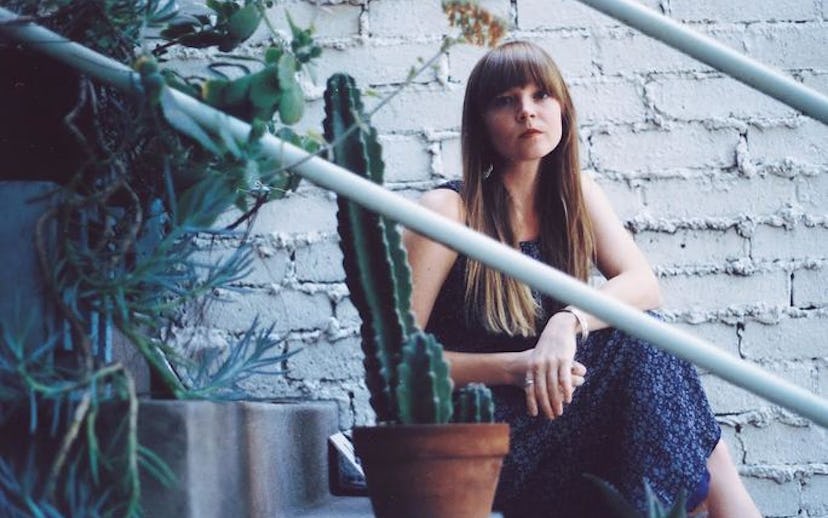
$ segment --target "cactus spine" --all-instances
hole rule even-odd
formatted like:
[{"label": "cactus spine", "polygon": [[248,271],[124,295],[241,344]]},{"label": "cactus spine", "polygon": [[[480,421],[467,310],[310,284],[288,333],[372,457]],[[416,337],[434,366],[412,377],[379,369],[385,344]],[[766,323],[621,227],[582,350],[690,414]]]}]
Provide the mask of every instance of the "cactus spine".
[{"label": "cactus spine", "polygon": [[[338,196],[338,226],[347,286],[362,320],[361,334],[367,385],[371,395],[370,401],[379,422],[405,423],[448,423],[453,415],[452,388],[448,365],[443,357],[442,347],[433,336],[420,332],[414,320],[410,305],[412,289],[411,274],[399,232],[394,222],[367,210],[344,198]],[[333,143],[333,159],[337,164],[377,183],[382,183],[384,166],[376,131],[365,117],[361,100],[353,78],[344,74],[335,74],[328,80],[325,95],[325,119],[323,123],[326,141]],[[357,129],[346,136],[346,132],[354,125]],[[491,409],[487,407],[481,413],[491,415]]]}]

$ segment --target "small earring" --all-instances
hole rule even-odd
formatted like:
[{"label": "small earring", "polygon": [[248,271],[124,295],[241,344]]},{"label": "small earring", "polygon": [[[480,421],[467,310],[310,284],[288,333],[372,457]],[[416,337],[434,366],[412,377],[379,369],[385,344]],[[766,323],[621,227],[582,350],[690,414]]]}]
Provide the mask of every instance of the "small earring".
[{"label": "small earring", "polygon": [[493,164],[490,163],[483,171],[483,177],[484,179],[488,179],[491,175],[493,171]]}]

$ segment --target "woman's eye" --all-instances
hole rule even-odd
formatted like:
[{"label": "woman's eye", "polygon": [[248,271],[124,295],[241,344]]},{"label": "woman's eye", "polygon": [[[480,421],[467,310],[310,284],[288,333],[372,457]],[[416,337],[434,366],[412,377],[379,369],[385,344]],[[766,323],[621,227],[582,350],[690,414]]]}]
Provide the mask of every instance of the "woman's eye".
[{"label": "woman's eye", "polygon": [[545,99],[550,97],[550,94],[546,91],[539,91],[534,94],[535,99],[540,100]]},{"label": "woman's eye", "polygon": [[506,107],[511,105],[513,101],[512,97],[504,95],[502,96],[497,96],[492,100],[491,105],[494,108],[499,108]]}]

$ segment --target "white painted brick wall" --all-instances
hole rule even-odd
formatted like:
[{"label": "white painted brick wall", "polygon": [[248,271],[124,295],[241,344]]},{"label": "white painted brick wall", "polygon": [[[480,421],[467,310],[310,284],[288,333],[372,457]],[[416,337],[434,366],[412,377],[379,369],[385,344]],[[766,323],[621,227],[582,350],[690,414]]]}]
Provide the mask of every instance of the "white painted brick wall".
[{"label": "white painted brick wall", "polygon": [[828,437],[825,429],[812,425],[790,425],[776,421],[765,427],[753,426],[745,426],[741,433],[746,449],[746,464],[785,464],[815,462],[824,464],[828,462]]},{"label": "white painted brick wall", "polygon": [[748,256],[748,240],[740,235],[733,229],[728,229],[724,231],[700,230],[682,230],[672,233],[647,231],[636,234],[635,239],[650,261],[655,266],[706,264],[713,265],[720,265],[730,260]]},{"label": "white painted brick wall", "polygon": [[610,200],[614,210],[620,219],[625,221],[642,212],[644,208],[641,192],[641,188],[637,186],[632,186],[626,181],[619,181],[611,180],[605,177],[595,177],[596,181],[602,188]]},{"label": "white painted brick wall", "polygon": [[822,474],[812,476],[804,481],[802,493],[802,508],[807,512],[809,516],[828,516],[828,501],[825,497],[828,492],[828,475]]},{"label": "white painted brick wall", "polygon": [[665,78],[653,81],[647,85],[647,92],[656,110],[668,117],[680,120],[698,120],[734,118],[752,120],[762,120],[789,117],[796,113],[793,109],[733,79],[724,77],[698,78]]},{"label": "white painted brick wall", "polygon": [[803,259],[811,257],[828,257],[828,228],[820,227],[808,227],[802,224],[797,224],[791,228],[763,225],[757,226],[751,239],[752,247],[752,256],[756,259],[770,260],[784,258],[792,258]]},{"label": "white painted brick wall", "polygon": [[712,322],[694,323],[680,322],[672,324],[677,328],[693,334],[712,343],[722,350],[734,355],[739,355],[739,338],[737,326],[733,324],[729,324],[717,321]]},{"label": "white painted brick wall", "polygon": [[773,325],[767,325],[756,322],[746,322],[742,337],[741,352],[746,358],[755,359],[776,359],[801,360],[813,358],[826,357],[828,341],[824,338],[828,336],[828,318],[786,318]]},{"label": "white painted brick wall", "polygon": [[[620,24],[616,21],[591,8],[573,0],[549,0],[545,1],[533,0],[516,0],[519,27],[524,30],[561,29],[583,28],[588,29],[598,26],[613,26]],[[658,10],[659,0],[646,0],[639,3],[651,9]]]},{"label": "white painted brick wall", "polygon": [[826,154],[826,142],[828,142],[828,126],[807,118],[803,118],[800,125],[794,129],[783,125],[764,128],[749,128],[748,139],[751,159],[760,162],[776,162],[786,160],[802,163],[819,164],[828,164],[828,154]]},{"label": "white painted brick wall", "polygon": [[[645,204],[650,214],[660,217],[679,218],[720,217],[736,216],[741,214],[764,215],[774,214],[795,199],[795,185],[791,180],[774,176],[749,180],[720,174],[714,177],[678,178],[660,179],[647,182],[643,186]],[[676,203],[684,196],[693,196],[693,203]]]},{"label": "white painted brick wall", "polygon": [[713,309],[724,309],[730,306],[747,306],[761,302],[770,305],[785,306],[789,300],[789,278],[786,272],[760,272],[750,276],[742,276],[722,274],[704,275],[680,275],[665,277],[660,280],[665,291],[664,304],[666,309],[674,311],[694,309],[702,307]]},{"label": "white painted brick wall", "polygon": [[638,131],[622,127],[593,135],[591,151],[593,164],[598,168],[613,171],[637,171],[657,173],[676,168],[720,168],[732,166],[735,162],[735,149],[740,137],[736,130],[727,128],[711,130],[699,124],[686,124],[670,130],[660,129]]},{"label": "white painted brick wall", "polygon": [[[573,0],[487,0],[483,3],[507,20],[514,35],[538,42],[550,51],[570,83],[579,116],[583,167],[597,179],[661,276],[667,321],[800,385],[828,397],[828,163],[828,128],[688,57]],[[243,293],[227,292],[208,309],[206,322],[224,332],[241,332],[257,314],[265,325],[274,321],[289,350],[304,349],[286,362],[290,370],[285,378],[252,378],[245,385],[262,397],[311,397],[337,401],[343,428],[373,420],[362,375],[358,315],[347,294],[337,245],[334,197],[305,182],[298,193],[264,206],[251,233],[257,252]],[[325,51],[317,69],[318,81],[298,130],[319,132],[322,116],[321,86],[332,71],[348,71],[365,87],[384,95],[405,79],[409,69],[436,53],[448,27],[437,0],[359,0],[326,2],[319,8],[304,0],[278,1],[271,11],[275,26],[285,32],[284,7],[303,25],[313,20]],[[702,379],[741,473],[766,516],[828,517],[828,442],[825,430],[805,426],[790,414],[705,372]],[[464,81],[483,49],[457,44],[373,119],[385,149],[386,179],[398,193],[413,199],[434,183],[460,174],[459,127]],[[790,73],[807,85],[828,94],[828,0],[644,0],[643,5],[681,21],[728,46]],[[197,53],[178,62],[187,73],[197,73],[206,56]],[[223,241],[204,257],[229,254],[232,241]],[[227,214],[221,221],[230,222],[239,214]],[[369,109],[377,98],[364,98]]]},{"label": "white painted brick wall", "polygon": [[813,176],[804,176],[797,178],[796,182],[797,192],[797,200],[804,206],[803,208],[809,212],[816,214],[828,207],[828,169],[824,173]]},{"label": "white painted brick wall", "polygon": [[604,74],[609,76],[673,72],[692,71],[708,71],[713,69],[643,34],[626,30],[605,34],[596,40],[598,51],[598,62]]},{"label": "white painted brick wall", "polygon": [[[828,303],[828,265],[818,269],[809,269],[797,270],[794,275],[793,294],[794,305],[801,308],[818,307],[825,307]],[[825,344],[825,337],[822,336],[823,344]]]},{"label": "white painted brick wall", "polygon": [[315,282],[320,283],[341,282],[344,276],[344,270],[342,266],[342,253],[337,241],[328,241],[299,247],[295,251],[295,275],[297,280],[301,282]]},{"label": "white painted brick wall", "polygon": [[646,119],[647,111],[641,95],[639,85],[629,81],[616,81],[576,83],[572,85],[571,92],[576,108],[578,120],[583,124],[599,124],[603,125],[625,123],[633,124],[642,122]]},{"label": "white painted brick wall", "polygon": [[818,13],[814,3],[794,1],[764,0],[734,0],[726,2],[722,2],[715,0],[670,0],[671,16],[677,19],[690,22],[709,22],[718,23],[741,22],[786,21],[801,21],[814,20],[818,18]]},{"label": "white painted brick wall", "polygon": [[767,516],[781,517],[796,516],[799,512],[802,493],[801,484],[796,480],[791,480],[780,483],[772,479],[762,478],[749,478],[746,484],[748,490],[753,496],[758,506]]},{"label": "white painted brick wall", "polygon": [[[407,79],[412,66],[418,65],[418,60],[431,58],[434,53],[435,45],[431,43],[414,43],[394,41],[388,41],[381,44],[360,44],[340,49],[332,49],[326,52],[325,59],[320,61],[317,67],[320,82],[334,73],[346,70],[354,77],[358,84],[362,87],[392,83],[402,83]],[[417,77],[415,82],[422,83],[432,82],[438,78],[433,69],[429,70]],[[359,67],[351,67],[354,62],[360,63]]]},{"label": "white painted brick wall", "polygon": [[783,69],[812,69],[817,68],[823,70],[828,66],[828,53],[816,51],[814,49],[825,49],[828,44],[828,34],[822,23],[813,23],[809,22],[802,24],[787,24],[776,26],[772,28],[759,24],[750,26],[745,34],[745,45],[750,56],[754,57],[769,65]]}]

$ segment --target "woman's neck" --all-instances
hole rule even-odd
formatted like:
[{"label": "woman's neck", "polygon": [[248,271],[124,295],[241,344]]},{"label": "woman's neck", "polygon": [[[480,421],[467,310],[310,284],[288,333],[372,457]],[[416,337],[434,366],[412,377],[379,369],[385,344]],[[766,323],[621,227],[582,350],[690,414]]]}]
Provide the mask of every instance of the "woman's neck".
[{"label": "woman's neck", "polygon": [[499,173],[505,188],[509,194],[510,200],[511,221],[514,234],[519,241],[533,240],[538,236],[539,224],[535,204],[539,163],[522,163],[520,164],[512,164],[504,170]]}]

